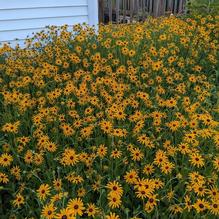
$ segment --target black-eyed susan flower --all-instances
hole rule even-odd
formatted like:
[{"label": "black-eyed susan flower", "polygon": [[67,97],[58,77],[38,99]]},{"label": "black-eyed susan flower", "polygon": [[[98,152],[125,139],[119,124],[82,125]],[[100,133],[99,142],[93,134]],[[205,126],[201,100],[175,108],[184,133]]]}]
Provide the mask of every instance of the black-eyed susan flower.
[{"label": "black-eyed susan flower", "polygon": [[53,181],[53,185],[56,190],[59,191],[61,190],[62,186],[62,180],[60,179],[54,179]]},{"label": "black-eyed susan flower", "polygon": [[217,216],[218,214],[219,216],[219,201],[217,200],[218,201],[214,201],[210,204],[209,209],[212,214]]},{"label": "black-eyed susan flower", "polygon": [[5,173],[0,172],[0,182],[4,184],[5,184],[9,182],[8,174],[7,176]]},{"label": "black-eyed susan flower", "polygon": [[90,203],[88,203],[86,209],[85,213],[90,217],[96,218],[94,217],[98,214],[99,210],[95,205],[96,204]]},{"label": "black-eyed susan flower", "polygon": [[80,198],[77,198],[69,200],[68,205],[67,203],[67,208],[71,214],[75,216],[76,215],[82,216],[83,212],[85,208],[83,203],[81,199]]},{"label": "black-eyed susan flower", "polygon": [[74,165],[79,161],[78,159],[78,155],[76,153],[74,149],[70,148],[66,148],[62,154],[62,156],[60,160],[61,164],[65,165],[64,166],[68,165],[66,166]]},{"label": "black-eyed susan flower", "polygon": [[18,208],[25,203],[25,201],[24,196],[19,193],[18,193],[15,198],[13,202],[13,206],[15,207],[19,207]]},{"label": "black-eyed susan flower", "polygon": [[208,209],[209,209],[209,203],[204,199],[197,199],[195,203],[194,202],[193,207],[197,212],[198,213],[202,212]]},{"label": "black-eyed susan flower", "polygon": [[3,153],[2,155],[1,153],[0,160],[0,165],[4,167],[10,166],[13,160],[13,156],[7,153]]},{"label": "black-eyed susan flower", "polygon": [[53,204],[47,204],[49,205],[45,205],[42,210],[41,215],[43,217],[47,219],[51,219],[55,218],[55,213],[56,215],[55,210],[56,212],[56,206],[55,208]]},{"label": "black-eyed susan flower", "polygon": [[127,172],[126,173],[124,177],[125,181],[130,184],[135,184],[137,181],[138,177],[138,173],[134,170],[131,170]]},{"label": "black-eyed susan flower", "polygon": [[65,209],[60,209],[59,214],[58,212],[55,216],[55,219],[75,219],[77,218],[73,216],[71,210],[64,208]]},{"label": "black-eyed susan flower", "polygon": [[49,185],[47,184],[44,184],[40,185],[40,186],[37,191],[37,193],[38,197],[42,200],[45,200],[47,196],[48,197],[50,194],[50,189],[51,189]]},{"label": "black-eyed susan flower", "polygon": [[123,193],[123,190],[121,184],[120,184],[116,181],[111,181],[113,182],[109,182],[106,186],[106,188],[110,189],[110,193],[115,193],[119,195],[120,197]]},{"label": "black-eyed susan flower", "polygon": [[109,215],[106,215],[106,219],[120,219],[120,217],[114,213],[110,212]]},{"label": "black-eyed susan flower", "polygon": [[104,158],[102,157],[106,156],[108,148],[107,150],[107,147],[105,145],[101,144],[97,150],[97,153],[100,158]]},{"label": "black-eyed susan flower", "polygon": [[199,154],[197,153],[192,154],[190,156],[190,160],[191,164],[195,166],[200,167],[204,166],[204,161],[203,157]]}]

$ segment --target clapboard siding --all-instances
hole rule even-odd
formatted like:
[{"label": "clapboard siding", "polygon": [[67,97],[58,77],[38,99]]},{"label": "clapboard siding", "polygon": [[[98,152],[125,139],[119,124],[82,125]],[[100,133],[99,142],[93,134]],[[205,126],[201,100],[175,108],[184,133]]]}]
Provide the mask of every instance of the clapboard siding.
[{"label": "clapboard siding", "polygon": [[[27,29],[19,30],[15,31],[17,30],[10,31],[0,32],[0,38],[5,39],[4,41],[12,41],[19,37],[19,39],[24,39],[28,36],[26,35],[30,36],[35,32],[39,32],[45,29],[46,28],[34,28],[32,29]],[[28,35],[27,33],[28,30]],[[8,37],[5,37],[6,36]]]},{"label": "clapboard siding", "polygon": [[48,17],[29,19],[12,20],[6,21],[0,21],[0,32],[13,30],[11,31],[17,30],[24,29],[42,28],[49,24],[55,25],[59,26],[63,24],[68,24],[68,25],[76,23],[88,22],[88,16],[86,15],[82,16],[80,15],[78,16],[73,16],[75,17],[70,16],[56,17]]},{"label": "clapboard siding", "polygon": [[[13,44],[22,43],[24,39],[28,36],[32,36],[32,34],[43,30],[45,26],[52,25],[60,26],[66,24],[71,26],[78,23],[87,23],[91,25],[97,25],[98,19],[98,9],[97,0],[21,0],[9,0],[5,1],[0,1],[0,43],[9,42]],[[15,39],[19,39],[19,41],[15,41]]]},{"label": "clapboard siding", "polygon": [[3,0],[5,1],[0,1],[0,10],[10,9],[29,8],[34,8],[55,7],[68,6],[87,5],[88,3],[88,1],[93,1],[91,0]]},{"label": "clapboard siding", "polygon": [[72,6],[64,7],[66,6],[58,7],[42,8],[16,9],[6,10],[0,11],[0,22],[3,21],[14,20],[27,19],[44,18],[50,17],[54,17],[58,16],[59,17],[66,16],[70,16],[75,15],[73,16],[83,15],[87,15],[88,13],[88,9],[87,5],[83,5],[85,6]]}]

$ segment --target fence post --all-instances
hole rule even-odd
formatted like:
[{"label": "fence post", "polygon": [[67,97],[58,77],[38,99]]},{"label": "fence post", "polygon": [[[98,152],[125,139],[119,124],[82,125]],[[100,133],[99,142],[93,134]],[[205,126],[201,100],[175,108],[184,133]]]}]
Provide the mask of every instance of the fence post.
[{"label": "fence post", "polygon": [[168,12],[172,13],[173,11],[173,0],[168,0],[168,8],[167,6]]},{"label": "fence post", "polygon": [[119,16],[120,6],[120,2],[119,1],[121,0],[116,0],[116,22],[119,23]]},{"label": "fence post", "polygon": [[133,14],[134,4],[134,0],[130,0],[130,22],[134,21],[133,20]]},{"label": "fence post", "polygon": [[153,0],[149,0],[149,15],[151,15],[153,11]]},{"label": "fence post", "polygon": [[[98,0],[98,4],[99,8],[98,9],[99,19],[99,23],[103,23],[104,21],[104,0]],[[88,1],[88,8],[91,3],[92,5],[92,2],[90,1]],[[94,14],[93,10],[92,12],[91,10],[91,14]]]},{"label": "fence post", "polygon": [[139,21],[139,0],[136,0],[136,11],[137,17],[137,21]]},{"label": "fence post", "polygon": [[109,14],[109,22],[112,22],[112,0],[108,0]]},{"label": "fence post", "polygon": [[165,13],[165,2],[166,4],[165,0],[161,0],[160,2],[159,0],[159,11],[158,16],[164,15]]},{"label": "fence post", "polygon": [[154,13],[153,13],[155,17],[157,17],[159,12],[159,6],[160,0],[154,0],[154,5],[153,10],[154,8]]},{"label": "fence post", "polygon": [[181,13],[185,12],[184,11],[184,8],[185,0],[179,0],[179,8],[178,12]]},{"label": "fence post", "polygon": [[147,1],[146,0],[142,0],[142,17],[144,21],[146,17],[146,5]]},{"label": "fence post", "polygon": [[177,6],[178,0],[175,0],[174,3],[174,14],[177,13]]},{"label": "fence post", "polygon": [[123,23],[125,23],[126,13],[126,2],[127,1],[123,0]]}]

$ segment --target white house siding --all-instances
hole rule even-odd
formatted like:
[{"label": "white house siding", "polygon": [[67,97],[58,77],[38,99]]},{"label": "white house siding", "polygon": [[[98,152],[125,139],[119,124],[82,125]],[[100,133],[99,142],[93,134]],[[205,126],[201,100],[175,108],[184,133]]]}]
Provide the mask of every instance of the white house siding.
[{"label": "white house siding", "polygon": [[48,25],[53,25],[60,26],[66,24],[73,26],[74,24],[81,23],[85,22],[91,25],[97,25],[98,21],[98,7],[97,0],[0,0],[0,43],[9,42],[13,45],[17,43],[23,44],[22,43],[27,36],[31,36],[33,32],[38,32],[44,29]]}]

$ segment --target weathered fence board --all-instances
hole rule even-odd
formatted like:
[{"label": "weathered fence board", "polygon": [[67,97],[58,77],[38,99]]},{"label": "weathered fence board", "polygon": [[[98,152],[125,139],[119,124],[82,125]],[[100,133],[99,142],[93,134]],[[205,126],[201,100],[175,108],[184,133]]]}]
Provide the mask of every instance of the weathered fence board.
[{"label": "weathered fence board", "polygon": [[112,15],[113,11],[112,10],[112,1],[108,1],[109,15],[109,21],[112,22]]},{"label": "weathered fence board", "polygon": [[122,22],[127,22],[140,21],[144,20],[148,15],[156,17],[166,15],[164,14],[176,13],[174,14],[180,13],[184,13],[185,11],[185,6],[186,0],[99,0],[99,21],[104,23],[111,22],[119,23]]}]

